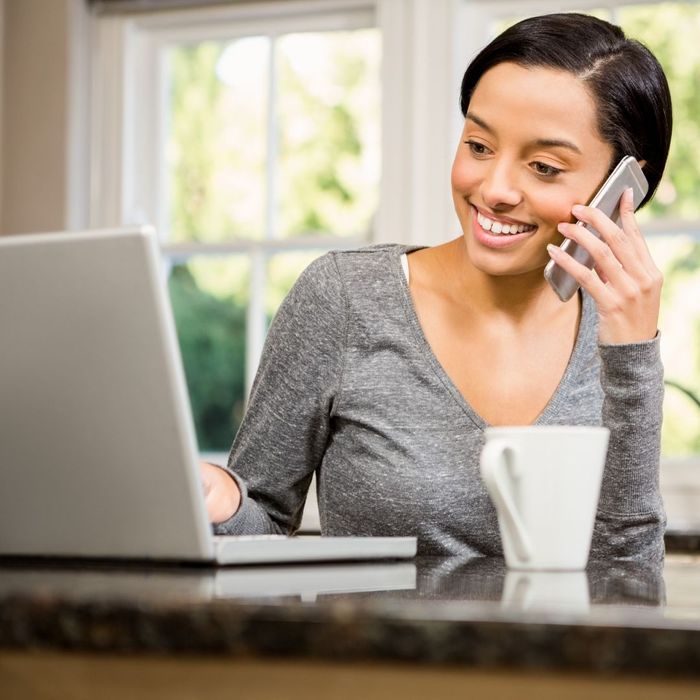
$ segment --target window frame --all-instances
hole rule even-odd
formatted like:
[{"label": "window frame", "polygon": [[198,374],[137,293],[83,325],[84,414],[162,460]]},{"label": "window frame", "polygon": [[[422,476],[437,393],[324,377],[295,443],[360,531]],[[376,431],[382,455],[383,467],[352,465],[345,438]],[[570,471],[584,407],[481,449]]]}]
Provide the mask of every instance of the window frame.
[{"label": "window frame", "polygon": [[[624,5],[656,4],[659,0],[621,0],[612,3],[593,0],[351,0],[293,0],[285,3],[267,2],[145,14],[92,16],[90,29],[92,58],[90,94],[90,173],[89,222],[91,227],[120,226],[151,221],[161,230],[164,212],[156,206],[164,180],[154,169],[163,146],[153,135],[158,129],[157,115],[166,97],[161,93],[155,105],[151,97],[159,84],[158,49],[162,42],[184,37],[193,40],[213,33],[206,27],[218,26],[220,36],[232,37],[231,24],[268,29],[273,21],[298,28],[318,15],[372,16],[382,35],[382,111],[381,140],[382,175],[378,211],[368,236],[334,241],[341,246],[387,242],[436,245],[456,236],[461,229],[453,211],[449,178],[454,149],[459,140],[463,120],[458,108],[459,85],[467,63],[488,40],[491,25],[507,16],[571,10],[608,9],[614,22],[616,9]],[[249,340],[246,356],[247,388],[251,387],[265,335],[262,292],[249,310]],[[652,237],[686,234],[700,241],[700,221],[660,219],[643,224],[645,235]],[[260,252],[251,272],[259,289],[264,283],[264,260],[272,249],[267,239],[255,242]],[[248,251],[249,243],[240,241],[207,245],[206,253],[223,254]],[[163,250],[172,260],[205,251],[198,246],[163,246]],[[296,249],[328,246],[329,238],[295,239]]]},{"label": "window frame", "polygon": [[[249,394],[266,334],[264,295],[267,258],[276,252],[317,248],[329,249],[392,241],[431,244],[446,241],[457,227],[448,186],[453,146],[461,130],[456,104],[461,71],[451,62],[455,33],[451,24],[460,0],[448,0],[437,4],[432,0],[301,0],[294,2],[222,6],[146,14],[96,16],[92,18],[91,155],[90,227],[96,228],[151,223],[162,233],[166,225],[164,154],[166,83],[160,58],[163,49],[173,43],[314,29],[325,30],[377,26],[382,34],[381,98],[382,170],[379,207],[371,230],[352,237],[310,236],[287,239],[238,240],[215,243],[170,244],[161,237],[161,250],[168,261],[180,261],[195,255],[249,254],[252,264],[246,350],[246,387]],[[437,64],[446,67],[437,80],[431,68]]]}]

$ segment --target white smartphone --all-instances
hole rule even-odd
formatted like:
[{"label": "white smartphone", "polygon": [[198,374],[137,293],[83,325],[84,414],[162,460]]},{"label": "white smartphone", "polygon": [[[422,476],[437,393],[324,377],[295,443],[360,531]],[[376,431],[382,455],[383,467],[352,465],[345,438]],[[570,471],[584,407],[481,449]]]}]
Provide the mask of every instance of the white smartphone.
[{"label": "white smartphone", "polygon": [[[635,211],[648,192],[648,183],[636,159],[631,156],[624,156],[602,186],[590,201],[589,206],[599,209],[618,225],[620,225],[619,202],[624,191],[631,186],[633,190],[633,198]],[[568,301],[579,288],[579,284],[571,275],[551,259],[544,269],[544,277],[562,301]],[[559,248],[590,269],[594,266],[594,261],[588,252],[571,239],[566,239]],[[598,232],[589,224],[578,221],[577,224],[583,226],[600,239]]]}]

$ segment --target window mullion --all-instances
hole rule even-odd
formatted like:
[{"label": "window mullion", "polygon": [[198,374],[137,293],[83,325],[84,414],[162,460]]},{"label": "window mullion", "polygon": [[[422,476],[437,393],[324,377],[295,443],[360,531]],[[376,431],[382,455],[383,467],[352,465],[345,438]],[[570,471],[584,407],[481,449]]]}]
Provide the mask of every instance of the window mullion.
[{"label": "window mullion", "polygon": [[171,194],[169,184],[169,170],[166,155],[170,130],[170,83],[171,77],[167,69],[167,65],[165,49],[161,48],[158,53],[157,64],[159,89],[156,134],[157,161],[160,165],[157,171],[157,176],[155,185],[156,199],[154,206],[157,230],[162,244],[170,240],[171,234],[170,226]]},{"label": "window mullion", "polygon": [[[257,246],[253,249],[251,260],[250,298],[247,317],[248,325],[247,331],[246,374],[246,395],[249,395],[262,352],[266,333],[265,292],[267,285],[267,267],[268,257],[265,246]],[[275,59],[277,35],[269,35],[267,124],[266,135],[266,199],[264,237],[267,242],[275,239],[277,212],[277,91],[277,68]]]},{"label": "window mullion", "polygon": [[266,177],[267,196],[266,201],[265,239],[270,240],[276,237],[276,228],[277,188],[278,180],[277,173],[278,137],[277,114],[277,93],[278,87],[276,55],[277,35],[271,35],[269,43],[267,125],[266,134],[267,144]]},{"label": "window mullion", "polygon": [[619,5],[616,3],[612,3],[608,5],[608,9],[610,13],[610,22],[616,25],[620,26],[619,11]]},{"label": "window mullion", "polygon": [[257,369],[264,342],[266,329],[265,308],[264,304],[267,272],[267,255],[262,247],[254,246],[251,251],[250,297],[247,312],[246,347],[246,397],[249,396]]}]

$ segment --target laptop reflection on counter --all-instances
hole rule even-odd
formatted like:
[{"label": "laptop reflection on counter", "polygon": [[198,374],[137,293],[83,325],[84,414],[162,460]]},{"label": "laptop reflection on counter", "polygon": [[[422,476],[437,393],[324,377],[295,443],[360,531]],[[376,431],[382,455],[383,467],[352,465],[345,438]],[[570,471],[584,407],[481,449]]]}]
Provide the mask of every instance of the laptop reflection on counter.
[{"label": "laptop reflection on counter", "polygon": [[152,227],[128,229],[0,237],[0,491],[0,556],[122,559],[217,564],[236,564],[410,558],[416,555],[415,537],[214,537],[206,513],[190,406],[157,237]]},{"label": "laptop reflection on counter", "polygon": [[416,590],[417,581],[416,567],[413,562],[388,562],[336,563],[191,569],[138,570],[86,568],[6,567],[0,569],[0,597],[15,595],[76,599],[144,601],[152,600],[161,603],[186,600],[203,601],[218,599],[280,599],[299,598],[304,602],[314,602],[318,596],[324,595]]}]

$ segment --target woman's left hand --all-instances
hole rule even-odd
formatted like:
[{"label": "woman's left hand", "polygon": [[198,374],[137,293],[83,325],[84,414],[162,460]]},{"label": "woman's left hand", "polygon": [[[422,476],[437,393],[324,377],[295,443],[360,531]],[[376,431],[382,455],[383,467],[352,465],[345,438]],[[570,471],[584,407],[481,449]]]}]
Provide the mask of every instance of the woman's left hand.
[{"label": "woman's left hand", "polygon": [[595,263],[595,271],[586,268],[556,246],[548,245],[550,256],[560,267],[569,272],[596,302],[600,318],[599,341],[603,344],[621,344],[638,342],[653,339],[657,332],[661,291],[663,277],[653,260],[635,219],[632,190],[627,189],[620,200],[621,228],[598,210],[589,206],[575,205],[571,211],[577,219],[592,226],[601,235],[599,239],[582,226],[571,223],[562,223],[557,227],[564,236],[575,241],[590,253]]}]

